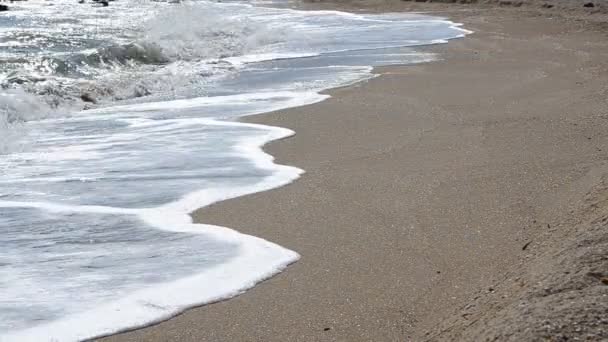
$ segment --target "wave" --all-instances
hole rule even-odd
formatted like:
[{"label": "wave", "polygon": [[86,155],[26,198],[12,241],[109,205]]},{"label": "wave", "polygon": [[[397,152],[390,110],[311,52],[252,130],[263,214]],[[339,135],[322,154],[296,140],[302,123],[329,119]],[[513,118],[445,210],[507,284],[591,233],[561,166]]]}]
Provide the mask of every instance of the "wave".
[{"label": "wave", "polygon": [[[61,3],[28,12],[39,16],[31,20],[20,19],[18,28],[0,32],[0,86],[7,93],[4,97],[4,131],[16,126],[8,123],[18,117],[36,118],[52,109],[55,113],[113,105],[117,103],[133,103],[205,96],[217,81],[235,75],[249,63],[276,59],[318,55],[341,51],[434,43],[452,33],[442,31],[441,26],[451,29],[445,21],[414,17],[406,19],[356,15],[337,12],[320,12],[312,22],[310,13],[272,9],[261,10],[245,4],[200,2],[174,4],[139,1],[125,1],[113,4],[116,8],[109,17],[106,12],[88,13],[88,8]],[[2,142],[5,151],[10,144]],[[20,44],[16,50],[10,47],[15,44]],[[36,45],[42,41],[44,49]],[[343,61],[345,56],[335,56]]]},{"label": "wave", "polygon": [[36,97],[23,91],[23,90],[16,89],[0,93],[0,125],[5,126],[19,122],[24,122],[48,117],[52,111],[50,107],[44,103],[40,102]]},{"label": "wave", "polygon": [[54,111],[49,105],[35,96],[27,93],[21,89],[7,90],[0,93],[0,154],[4,154],[10,152],[20,149],[19,136],[23,133],[21,124],[29,121],[42,119],[53,115]]},{"label": "wave", "polygon": [[173,60],[185,60],[216,59],[242,55],[264,47],[286,41],[288,37],[288,33],[254,21],[242,16],[232,16],[216,6],[204,6],[188,4],[181,4],[161,13],[145,23],[143,41],[159,47],[164,55]]},{"label": "wave", "polygon": [[[55,32],[35,25],[0,35],[0,52],[5,51],[9,54],[0,60],[0,87],[11,91],[20,89],[39,98],[37,102],[55,108],[79,103],[82,108],[151,96],[166,97],[189,97],[202,95],[209,77],[230,74],[236,66],[225,58],[243,55],[253,51],[266,51],[265,47],[276,46],[287,39],[285,30],[277,30],[242,16],[227,14],[224,9],[214,4],[206,3],[145,5],[138,1],[133,6],[146,6],[155,14],[140,22],[126,24],[120,17],[123,11],[134,11],[130,7],[113,12],[118,14],[116,19],[103,22],[98,18],[77,19],[61,17],[65,15],[60,8],[51,14],[59,16],[55,21],[72,29]],[[129,31],[116,40],[116,24],[129,27]],[[31,109],[11,105],[12,117],[20,107],[27,111]],[[10,49],[16,45],[20,49]]]}]

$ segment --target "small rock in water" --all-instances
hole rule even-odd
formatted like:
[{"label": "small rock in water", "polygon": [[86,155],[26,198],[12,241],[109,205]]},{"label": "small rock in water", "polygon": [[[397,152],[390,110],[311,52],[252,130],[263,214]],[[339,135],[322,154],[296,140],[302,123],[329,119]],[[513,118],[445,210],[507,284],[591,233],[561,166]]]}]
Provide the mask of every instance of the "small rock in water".
[{"label": "small rock in water", "polygon": [[587,8],[591,8],[595,7],[594,3],[590,2],[586,3],[583,5],[583,6]]},{"label": "small rock in water", "polygon": [[85,102],[96,103],[98,103],[97,102],[93,96],[88,93],[83,93],[81,96],[81,100]]},{"label": "small rock in water", "polygon": [[0,12],[7,11],[9,10],[9,7],[5,5],[0,5]]}]

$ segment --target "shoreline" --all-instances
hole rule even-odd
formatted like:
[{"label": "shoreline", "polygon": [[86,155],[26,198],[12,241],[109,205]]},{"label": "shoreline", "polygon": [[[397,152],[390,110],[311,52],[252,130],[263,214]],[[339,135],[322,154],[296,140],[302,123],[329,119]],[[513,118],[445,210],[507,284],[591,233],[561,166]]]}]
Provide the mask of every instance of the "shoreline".
[{"label": "shoreline", "polygon": [[[442,60],[418,65],[376,68],[381,76],[362,83],[330,91],[332,98],[318,104],[250,117],[243,121],[295,129],[296,137],[271,143],[263,149],[275,157],[278,163],[300,167],[308,172],[294,183],[278,189],[230,200],[195,212],[196,221],[233,227],[241,232],[263,238],[302,254],[302,259],[277,276],[230,300],[194,309],[158,325],[110,337],[109,341],[162,340],[262,340],[267,341],[356,340],[447,339],[457,331],[465,339],[472,324],[465,316],[480,315],[479,322],[492,318],[492,298],[513,292],[497,270],[514,271],[514,266],[556,246],[537,242],[547,224],[557,228],[580,214],[568,212],[597,185],[608,170],[604,148],[589,145],[591,141],[605,142],[606,120],[588,118],[590,112],[606,109],[594,91],[606,77],[569,70],[575,63],[595,70],[606,65],[586,49],[605,54],[607,43],[586,44],[589,37],[551,21],[538,24],[528,17],[522,20],[483,13],[482,18],[458,13],[453,20],[476,32],[472,36],[429,49],[438,51]],[[551,40],[533,49],[522,42],[527,35],[547,37]],[[558,111],[580,107],[580,113],[560,113],[558,117],[566,122],[555,122],[549,109]],[[576,90],[573,99],[586,98],[584,105],[567,99],[579,78],[584,82]],[[462,308],[474,302],[478,311],[462,317]],[[587,54],[581,63],[573,46]],[[543,60],[549,50],[558,54],[549,61]],[[232,215],[239,212],[252,213],[246,217]],[[466,81],[470,88],[456,87]],[[541,93],[532,97],[525,90]],[[563,228],[564,239],[572,239]],[[563,47],[564,35],[571,35]],[[563,44],[556,52],[553,44]],[[458,203],[464,196],[469,203]],[[522,66],[516,58],[521,52]]]}]

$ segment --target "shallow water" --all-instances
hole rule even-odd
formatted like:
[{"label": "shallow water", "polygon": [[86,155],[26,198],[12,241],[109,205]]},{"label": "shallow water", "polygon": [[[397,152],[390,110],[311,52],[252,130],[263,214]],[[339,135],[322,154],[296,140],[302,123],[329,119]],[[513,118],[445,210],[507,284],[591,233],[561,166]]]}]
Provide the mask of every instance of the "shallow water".
[{"label": "shallow water", "polygon": [[[296,180],[303,171],[293,167],[277,165],[260,148],[264,143],[294,134],[286,129],[236,122],[239,117],[318,102],[328,97],[318,92],[371,78],[372,66],[426,62],[436,57],[430,53],[417,52],[415,46],[440,43],[467,33],[445,19],[409,14],[357,15],[330,11],[306,12],[255,6],[243,3],[190,2],[178,4],[125,0],[111,3],[111,17],[105,8],[62,2],[29,1],[21,10],[0,15],[0,206],[0,341],[80,340],[146,324],[169,317],[189,307],[234,296],[299,259],[297,253],[264,240],[223,227],[193,224],[188,214],[195,209],[222,200],[280,186]],[[79,96],[87,92],[98,104],[83,103]]]}]

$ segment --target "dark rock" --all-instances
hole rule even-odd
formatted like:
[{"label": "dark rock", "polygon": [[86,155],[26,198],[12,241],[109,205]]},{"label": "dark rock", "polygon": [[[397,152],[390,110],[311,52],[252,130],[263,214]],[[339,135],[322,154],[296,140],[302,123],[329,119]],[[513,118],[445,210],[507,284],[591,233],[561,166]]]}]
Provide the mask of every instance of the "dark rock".
[{"label": "dark rock", "polygon": [[331,328],[329,327],[327,327],[322,330],[327,331],[331,330]]},{"label": "dark rock", "polygon": [[594,3],[590,2],[586,3],[582,6],[587,8],[591,8],[595,7]]},{"label": "dark rock", "polygon": [[0,5],[0,12],[7,11],[9,10],[9,7],[5,5]]},{"label": "dark rock", "polygon": [[533,241],[530,241],[526,243],[522,248],[522,250],[526,250],[531,243]]},{"label": "dark rock", "polygon": [[552,4],[545,3],[542,5],[542,9],[543,8],[549,9],[554,7],[554,5]]},{"label": "dark rock", "polygon": [[503,0],[499,1],[499,5],[502,6],[507,6],[518,7],[522,6],[523,2],[521,1],[520,1]]},{"label": "dark rock", "polygon": [[81,98],[82,101],[96,104],[97,102],[93,96],[88,93],[83,93],[80,98]]},{"label": "dark rock", "polygon": [[605,274],[598,272],[588,272],[587,275],[592,277],[600,281],[602,284],[607,285],[608,285],[608,276],[605,275]]}]

